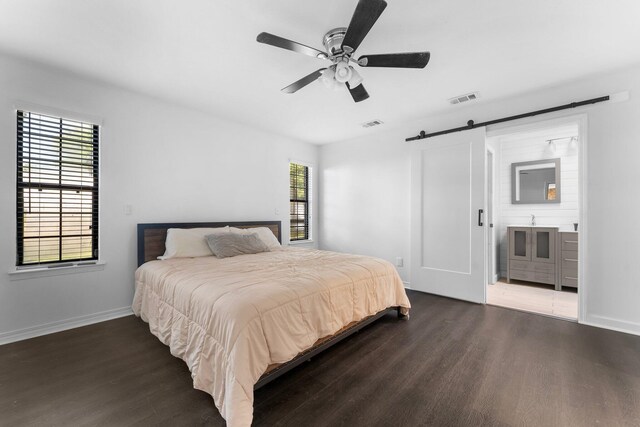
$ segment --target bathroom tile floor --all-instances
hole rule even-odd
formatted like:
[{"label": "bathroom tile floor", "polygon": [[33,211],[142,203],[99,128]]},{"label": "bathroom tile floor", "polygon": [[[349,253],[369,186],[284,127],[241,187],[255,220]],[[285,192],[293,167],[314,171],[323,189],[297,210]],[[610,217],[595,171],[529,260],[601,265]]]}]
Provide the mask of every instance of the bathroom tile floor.
[{"label": "bathroom tile floor", "polygon": [[576,291],[572,290],[555,291],[552,286],[512,280],[511,284],[506,283],[506,279],[500,279],[500,281],[488,286],[487,293],[487,303],[493,305],[555,317],[570,320],[577,320],[578,314],[578,295]]}]

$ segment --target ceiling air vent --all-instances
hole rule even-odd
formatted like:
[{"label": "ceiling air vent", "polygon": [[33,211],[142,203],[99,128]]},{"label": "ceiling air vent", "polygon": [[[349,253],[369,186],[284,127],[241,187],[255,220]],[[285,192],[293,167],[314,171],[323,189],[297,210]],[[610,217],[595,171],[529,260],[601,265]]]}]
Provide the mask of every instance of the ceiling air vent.
[{"label": "ceiling air vent", "polygon": [[478,99],[479,97],[479,93],[477,92],[473,92],[471,93],[457,96],[449,99],[450,104],[454,104],[453,105],[469,101]]},{"label": "ceiling air vent", "polygon": [[363,128],[367,128],[380,125],[384,123],[383,121],[379,120],[372,120],[372,121],[364,123],[362,125]]}]

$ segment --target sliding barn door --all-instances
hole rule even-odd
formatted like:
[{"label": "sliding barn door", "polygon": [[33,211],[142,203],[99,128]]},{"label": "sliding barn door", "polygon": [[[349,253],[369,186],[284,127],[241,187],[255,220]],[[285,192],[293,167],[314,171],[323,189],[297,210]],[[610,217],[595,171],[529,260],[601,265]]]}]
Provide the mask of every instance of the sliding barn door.
[{"label": "sliding barn door", "polygon": [[411,289],[479,303],[485,303],[485,196],[485,127],[422,140],[417,143],[412,153],[412,158]]}]

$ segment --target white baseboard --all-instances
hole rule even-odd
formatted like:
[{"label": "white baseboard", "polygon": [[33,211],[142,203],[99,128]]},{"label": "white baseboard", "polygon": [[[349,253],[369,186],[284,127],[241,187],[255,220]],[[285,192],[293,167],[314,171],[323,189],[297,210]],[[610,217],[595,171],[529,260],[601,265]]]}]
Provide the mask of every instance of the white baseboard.
[{"label": "white baseboard", "polygon": [[404,281],[403,282],[404,288],[407,289],[411,289],[410,284],[410,282]]},{"label": "white baseboard", "polygon": [[639,323],[624,321],[604,316],[594,315],[587,314],[586,319],[579,323],[587,325],[616,331],[636,335],[640,335],[640,325]]},{"label": "white baseboard", "polygon": [[88,315],[80,316],[68,319],[8,332],[0,333],[0,345],[6,344],[53,333],[75,328],[105,321],[126,316],[133,314],[131,307],[122,307],[122,308],[105,311]]}]

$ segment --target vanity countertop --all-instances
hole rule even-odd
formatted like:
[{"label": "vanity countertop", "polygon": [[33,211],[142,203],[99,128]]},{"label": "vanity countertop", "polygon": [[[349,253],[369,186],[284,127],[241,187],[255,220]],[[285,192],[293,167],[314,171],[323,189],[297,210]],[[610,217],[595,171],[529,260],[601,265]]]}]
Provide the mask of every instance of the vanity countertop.
[{"label": "vanity countertop", "polygon": [[537,225],[533,226],[529,225],[525,225],[519,224],[521,225],[508,225],[507,227],[529,228],[552,228],[556,229],[560,232],[568,232],[577,233],[579,232],[574,230],[572,225],[561,226],[545,225]]},{"label": "vanity countertop", "polygon": [[559,226],[541,225],[534,225],[536,226],[528,225],[508,225],[508,227],[516,227],[520,228],[524,227],[531,228],[560,228]]}]

